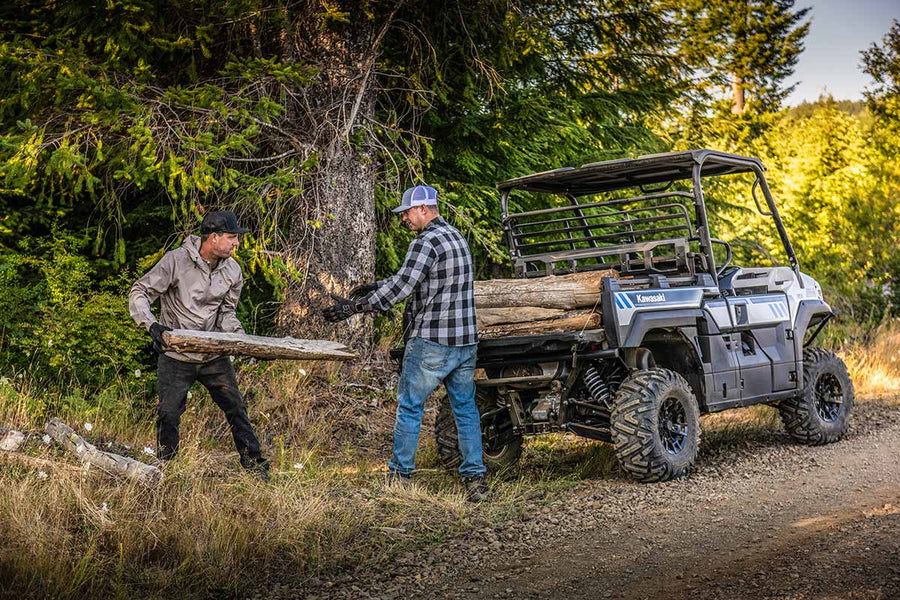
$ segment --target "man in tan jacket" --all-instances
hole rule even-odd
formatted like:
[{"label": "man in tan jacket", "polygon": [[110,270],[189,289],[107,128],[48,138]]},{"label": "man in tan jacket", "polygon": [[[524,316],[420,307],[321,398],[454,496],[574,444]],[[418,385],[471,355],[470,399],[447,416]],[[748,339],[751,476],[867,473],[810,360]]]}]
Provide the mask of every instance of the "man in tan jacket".
[{"label": "man in tan jacket", "polygon": [[[238,226],[236,215],[231,211],[209,212],[201,223],[201,237],[190,235],[180,247],[167,253],[151,270],[133,284],[129,297],[129,311],[136,323],[148,330],[158,353],[158,375],[157,456],[164,461],[177,456],[180,419],[185,410],[187,393],[197,379],[207,388],[213,400],[223,411],[230,426],[242,466],[267,479],[268,463],[261,455],[259,442],[251,425],[244,400],[239,391],[233,366],[228,356],[176,352],[167,349],[162,337],[162,332],[173,329],[184,329],[204,331],[245,332],[235,313],[243,282],[240,266],[230,255],[239,245],[239,235],[248,231]],[[160,302],[160,318],[158,322],[149,307],[157,298]]]}]

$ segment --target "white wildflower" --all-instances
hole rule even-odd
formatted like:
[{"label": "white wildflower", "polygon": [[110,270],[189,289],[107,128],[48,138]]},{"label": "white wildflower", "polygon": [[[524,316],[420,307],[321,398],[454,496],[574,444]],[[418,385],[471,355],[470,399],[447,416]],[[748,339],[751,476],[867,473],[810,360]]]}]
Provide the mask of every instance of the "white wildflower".
[{"label": "white wildflower", "polygon": [[142,375],[142,373],[140,369],[135,369],[134,374],[137,379],[140,379]]},{"label": "white wildflower", "polygon": [[304,466],[303,464],[298,462],[299,463],[294,463],[293,468],[297,470],[301,470],[305,467]]},{"label": "white wildflower", "polygon": [[305,369],[301,368],[299,369],[299,373],[302,377],[306,377],[307,376],[307,372]]},{"label": "white wildflower", "polygon": [[89,432],[92,431],[93,427],[93,426],[91,423],[87,422],[85,423],[84,424],[84,429]]},{"label": "white wildflower", "polygon": [[108,504],[105,502],[103,502],[101,507],[101,511],[106,512],[110,511],[109,510]]},{"label": "white wildflower", "polygon": [[149,447],[144,447],[143,450],[144,454],[151,455],[155,455],[155,451],[153,448]]},{"label": "white wildflower", "polygon": [[48,347],[52,347],[53,343],[53,341],[51,338],[47,343]]},{"label": "white wildflower", "polygon": [[44,434],[42,437],[42,442],[45,444],[49,445],[51,442],[51,438],[48,434]]},{"label": "white wildflower", "polygon": [[48,474],[45,471],[41,470],[40,470],[37,475],[39,479],[46,479],[48,478]]},{"label": "white wildflower", "polygon": [[187,399],[191,399],[192,397],[192,392],[190,391],[188,391],[186,397]]}]

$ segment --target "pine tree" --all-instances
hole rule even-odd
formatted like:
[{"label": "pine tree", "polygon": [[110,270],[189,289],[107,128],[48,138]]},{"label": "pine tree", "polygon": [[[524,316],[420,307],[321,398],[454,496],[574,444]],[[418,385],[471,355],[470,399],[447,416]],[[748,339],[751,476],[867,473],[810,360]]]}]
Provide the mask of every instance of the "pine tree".
[{"label": "pine tree", "polygon": [[803,48],[803,41],[809,30],[809,22],[802,23],[810,8],[795,9],[795,0],[676,0],[675,4],[680,10],[682,24],[685,29],[682,50],[691,62],[700,68],[705,83],[721,90],[719,97],[727,97],[730,88],[729,110],[739,115],[750,109],[760,113],[777,111],[793,87],[784,85],[784,80],[791,75]]}]

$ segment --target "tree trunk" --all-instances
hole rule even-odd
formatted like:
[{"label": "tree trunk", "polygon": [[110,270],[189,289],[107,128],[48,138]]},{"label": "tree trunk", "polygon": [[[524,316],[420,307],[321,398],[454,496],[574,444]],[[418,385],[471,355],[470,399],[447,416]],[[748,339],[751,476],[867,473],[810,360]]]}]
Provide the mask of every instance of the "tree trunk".
[{"label": "tree trunk", "polygon": [[[310,18],[295,21],[296,29],[287,50],[320,67],[315,83],[302,91],[307,102],[294,106],[293,128],[299,139],[309,139],[316,150],[318,163],[300,177],[305,194],[299,198],[289,224],[287,257],[303,276],[300,280],[290,282],[276,322],[281,332],[303,338],[338,339],[356,349],[365,350],[371,338],[372,320],[358,315],[338,325],[327,324],[321,317],[321,310],[332,303],[332,294],[345,297],[354,286],[373,281],[376,227],[374,198],[377,172],[371,127],[374,111],[373,72],[379,44],[391,21],[396,7],[389,7],[391,14],[378,16],[352,15],[351,21],[338,27]],[[319,1],[312,1],[310,6],[319,8]],[[337,3],[348,8],[354,3]]]},{"label": "tree trunk", "polygon": [[744,81],[742,77],[735,74],[733,78],[732,86],[733,90],[733,101],[732,110],[733,114],[742,114],[744,110],[744,102],[745,96],[744,85]]},{"label": "tree trunk", "polygon": [[289,246],[290,258],[303,275],[300,281],[290,283],[279,313],[278,324],[281,331],[299,337],[308,338],[339,339],[348,346],[364,351],[372,332],[372,320],[363,316],[355,316],[342,324],[332,325],[322,319],[321,310],[332,303],[332,294],[346,297],[353,286],[373,281],[375,246],[374,194],[376,173],[371,157],[337,143],[330,156],[325,157],[308,185],[310,196],[307,200],[307,210],[296,212],[290,227]]}]

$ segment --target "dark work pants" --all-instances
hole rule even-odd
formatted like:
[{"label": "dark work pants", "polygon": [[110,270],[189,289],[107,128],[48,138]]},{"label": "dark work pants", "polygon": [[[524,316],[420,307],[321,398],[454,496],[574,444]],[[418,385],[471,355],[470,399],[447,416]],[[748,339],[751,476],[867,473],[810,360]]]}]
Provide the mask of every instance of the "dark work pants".
[{"label": "dark work pants", "polygon": [[186,408],[187,393],[197,379],[206,387],[217,406],[222,409],[230,426],[235,445],[243,467],[248,468],[267,465],[260,452],[260,445],[251,425],[243,398],[239,391],[234,369],[229,357],[225,356],[206,363],[186,363],[160,354],[158,358],[158,387],[159,401],[156,427],[157,437],[157,454],[160,459],[167,460],[174,458],[178,451],[180,419]]}]

